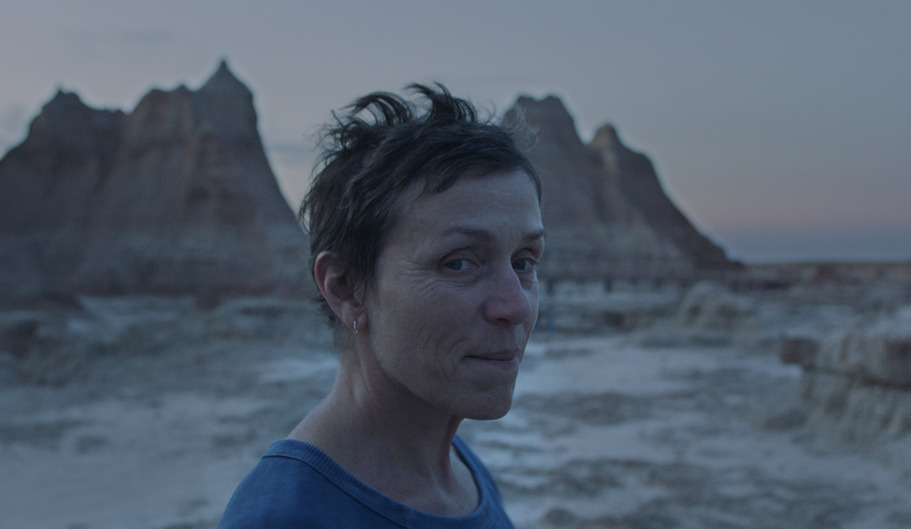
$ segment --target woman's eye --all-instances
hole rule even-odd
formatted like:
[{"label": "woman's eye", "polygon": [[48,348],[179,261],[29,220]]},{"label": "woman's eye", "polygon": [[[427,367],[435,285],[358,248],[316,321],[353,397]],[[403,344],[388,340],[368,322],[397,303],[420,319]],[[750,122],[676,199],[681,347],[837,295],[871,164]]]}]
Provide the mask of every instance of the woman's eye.
[{"label": "woman's eye", "polygon": [[529,271],[533,268],[535,264],[533,260],[528,258],[523,258],[525,259],[520,259],[513,262],[513,268],[517,271],[522,272]]},{"label": "woman's eye", "polygon": [[461,271],[467,269],[469,265],[469,261],[466,259],[454,259],[444,263],[444,267],[449,270],[456,271]]}]

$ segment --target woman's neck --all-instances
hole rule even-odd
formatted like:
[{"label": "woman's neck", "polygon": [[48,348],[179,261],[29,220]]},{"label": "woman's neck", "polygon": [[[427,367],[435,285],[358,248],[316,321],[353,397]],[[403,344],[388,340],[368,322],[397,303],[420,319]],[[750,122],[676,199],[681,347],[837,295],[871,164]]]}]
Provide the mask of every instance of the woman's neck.
[{"label": "woman's neck", "polygon": [[331,393],[291,432],[290,437],[311,443],[325,452],[337,463],[361,481],[387,496],[422,511],[446,515],[463,515],[472,511],[479,503],[479,494],[471,473],[452,447],[452,441],[462,419],[454,417],[447,417],[402,395],[389,385],[371,383],[356,370],[347,369],[343,363]]}]

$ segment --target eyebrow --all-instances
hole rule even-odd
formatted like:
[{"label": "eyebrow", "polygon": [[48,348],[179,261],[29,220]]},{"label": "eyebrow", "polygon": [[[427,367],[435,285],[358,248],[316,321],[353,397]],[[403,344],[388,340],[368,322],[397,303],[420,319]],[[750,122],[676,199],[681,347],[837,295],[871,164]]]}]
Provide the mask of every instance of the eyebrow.
[{"label": "eyebrow", "polygon": [[542,240],[546,238],[546,230],[543,228],[540,229],[525,235],[523,238],[523,241],[531,241]]},{"label": "eyebrow", "polygon": [[[441,235],[443,237],[456,234],[464,235],[482,240],[486,242],[492,241],[496,237],[493,233],[485,229],[462,226],[457,226],[446,229]],[[530,242],[546,238],[546,231],[542,228],[525,234],[522,238],[523,242]]]}]

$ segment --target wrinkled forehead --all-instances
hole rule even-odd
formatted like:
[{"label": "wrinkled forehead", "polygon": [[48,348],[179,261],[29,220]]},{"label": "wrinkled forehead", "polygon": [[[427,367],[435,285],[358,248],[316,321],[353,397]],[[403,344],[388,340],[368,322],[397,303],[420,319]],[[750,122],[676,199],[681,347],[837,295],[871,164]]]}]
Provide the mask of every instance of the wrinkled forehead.
[{"label": "wrinkled forehead", "polygon": [[541,222],[540,201],[534,181],[525,171],[517,170],[470,174],[464,174],[444,190],[434,192],[423,184],[416,184],[405,190],[396,201],[393,224],[390,231],[403,220],[417,216],[420,222],[434,224],[445,219],[452,221],[475,223],[481,226],[494,221],[521,229],[539,229]]},{"label": "wrinkled forehead", "polygon": [[421,197],[440,194],[463,181],[481,181],[509,175],[522,174],[527,180],[530,187],[535,193],[538,199],[539,206],[542,198],[540,190],[535,179],[520,167],[502,169],[480,168],[471,169],[454,176],[442,178],[421,178],[405,188],[396,204],[406,206]]}]

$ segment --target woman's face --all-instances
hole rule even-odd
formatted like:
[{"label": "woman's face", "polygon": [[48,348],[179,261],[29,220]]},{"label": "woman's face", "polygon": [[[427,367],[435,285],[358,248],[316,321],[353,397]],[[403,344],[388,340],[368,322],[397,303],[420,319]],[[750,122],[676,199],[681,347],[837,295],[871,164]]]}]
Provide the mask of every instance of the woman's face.
[{"label": "woman's face", "polygon": [[458,418],[491,419],[502,417],[510,408],[518,368],[537,315],[537,290],[536,265],[544,249],[544,236],[539,203],[531,178],[521,170],[477,177],[465,176],[445,192],[434,195],[419,195],[416,191],[401,198],[400,215],[378,257],[376,274],[363,299],[368,328],[363,337],[373,376],[407,405],[438,411]]}]

